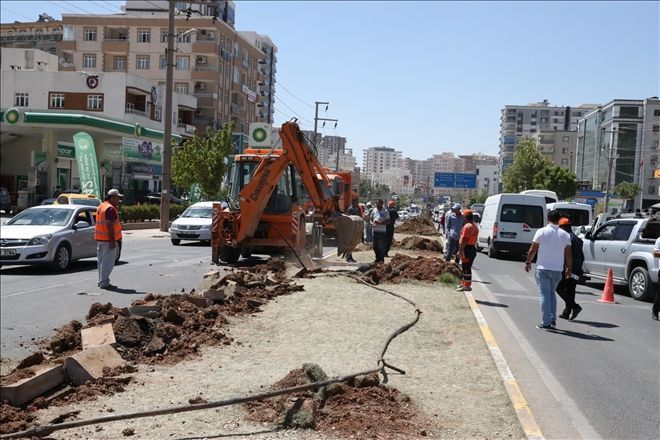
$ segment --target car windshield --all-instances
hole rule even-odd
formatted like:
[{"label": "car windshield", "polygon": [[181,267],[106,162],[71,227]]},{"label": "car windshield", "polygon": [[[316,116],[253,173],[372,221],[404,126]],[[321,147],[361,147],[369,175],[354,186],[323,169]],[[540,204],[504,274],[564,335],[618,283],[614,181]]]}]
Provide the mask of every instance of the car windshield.
[{"label": "car windshield", "polygon": [[31,208],[27,210],[23,211],[7,222],[7,225],[34,225],[57,226],[64,226],[68,223],[71,216],[74,211],[70,209]]},{"label": "car windshield", "polygon": [[71,204],[78,205],[93,206],[97,207],[100,206],[100,200],[93,198],[71,198]]},{"label": "car windshield", "polygon": [[572,226],[581,226],[589,224],[589,219],[590,213],[588,210],[580,209],[558,208],[562,216],[570,219]]},{"label": "car windshield", "polygon": [[212,218],[213,210],[209,207],[191,207],[186,209],[182,215],[183,218]]}]

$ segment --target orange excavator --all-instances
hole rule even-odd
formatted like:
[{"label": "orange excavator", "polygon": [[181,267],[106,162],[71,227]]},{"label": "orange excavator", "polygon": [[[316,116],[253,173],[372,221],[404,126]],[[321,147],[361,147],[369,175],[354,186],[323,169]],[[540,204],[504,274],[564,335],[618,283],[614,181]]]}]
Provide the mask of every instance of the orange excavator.
[{"label": "orange excavator", "polygon": [[[332,216],[340,213],[339,198],[335,192],[336,185],[342,185],[340,176],[331,179],[318,160],[312,148],[308,146],[297,124],[293,121],[284,123],[281,128],[282,149],[246,149],[243,154],[236,155],[230,170],[228,182],[228,208],[222,209],[219,204],[214,204],[212,230],[212,258],[214,262],[234,263],[242,256],[247,257],[254,253],[277,253],[287,249],[293,250],[298,255],[304,253],[307,241],[306,220],[309,211],[314,210],[312,217],[322,225],[328,222]],[[312,234],[315,248],[321,246],[322,234]]]}]

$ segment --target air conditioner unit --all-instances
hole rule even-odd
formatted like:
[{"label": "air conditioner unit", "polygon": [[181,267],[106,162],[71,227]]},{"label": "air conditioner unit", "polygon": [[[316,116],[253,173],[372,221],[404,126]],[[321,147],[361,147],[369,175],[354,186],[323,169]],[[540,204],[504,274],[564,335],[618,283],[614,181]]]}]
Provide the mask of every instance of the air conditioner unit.
[{"label": "air conditioner unit", "polygon": [[215,40],[215,33],[213,32],[207,32],[207,40]]},{"label": "air conditioner unit", "polygon": [[196,60],[198,64],[206,64],[207,62],[207,57],[205,56],[197,56]]}]

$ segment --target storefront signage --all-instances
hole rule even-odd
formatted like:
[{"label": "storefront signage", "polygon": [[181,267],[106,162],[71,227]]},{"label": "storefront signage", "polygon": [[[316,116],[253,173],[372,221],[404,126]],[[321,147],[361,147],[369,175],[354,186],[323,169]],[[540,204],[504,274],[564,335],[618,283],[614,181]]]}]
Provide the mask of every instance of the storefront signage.
[{"label": "storefront signage", "polygon": [[249,123],[249,146],[252,148],[262,147],[266,147],[271,148],[271,128],[270,124],[266,123]]},{"label": "storefront signage", "polygon": [[59,144],[57,146],[57,156],[60,157],[66,158],[75,159],[75,148],[74,146]]},{"label": "storefront signage", "polygon": [[99,170],[94,142],[91,136],[85,132],[79,132],[73,136],[75,148],[75,156],[78,168],[78,173],[80,177],[81,189],[81,194],[93,194],[100,197],[100,185]]},{"label": "storefront signage", "polygon": [[162,166],[158,165],[146,164],[142,163],[128,162],[125,169],[127,174],[132,174],[157,175],[162,175]]},{"label": "storefront signage", "polygon": [[147,140],[140,140],[132,138],[124,138],[122,140],[122,156],[127,159],[137,161],[151,163],[160,163],[162,159],[161,153],[162,149],[162,146]]}]

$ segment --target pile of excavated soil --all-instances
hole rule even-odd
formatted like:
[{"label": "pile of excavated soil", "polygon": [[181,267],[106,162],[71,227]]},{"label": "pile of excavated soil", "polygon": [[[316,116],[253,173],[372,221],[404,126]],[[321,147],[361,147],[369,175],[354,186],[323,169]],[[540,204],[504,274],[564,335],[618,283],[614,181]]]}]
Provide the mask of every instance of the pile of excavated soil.
[{"label": "pile of excavated soil", "polygon": [[[378,375],[375,374],[356,378],[348,382],[333,384],[320,389],[294,393],[245,404],[249,420],[264,423],[273,423],[285,428],[311,429],[347,438],[373,438],[384,439],[417,438],[429,435],[431,423],[412,403],[409,397],[395,389],[380,384]],[[270,387],[273,391],[327,379],[326,375],[317,365],[305,364],[303,368],[292,370],[282,379]]]},{"label": "pile of excavated soil", "polygon": [[6,434],[27,429],[36,420],[35,411],[33,410],[24,410],[13,406],[3,401],[0,405],[0,434]]},{"label": "pile of excavated soil", "polygon": [[443,248],[441,243],[439,241],[426,238],[416,237],[408,237],[399,242],[394,242],[392,247],[398,247],[409,250],[421,250],[439,252],[443,252]]},{"label": "pile of excavated soil", "polygon": [[363,275],[363,279],[372,284],[379,284],[384,282],[395,283],[397,284],[407,279],[431,283],[437,282],[441,274],[445,273],[449,273],[457,277],[461,277],[461,270],[457,265],[452,262],[446,262],[440,258],[431,258],[420,256],[416,258],[400,254],[396,254],[388,264],[377,264]]},{"label": "pile of excavated soil", "polygon": [[404,221],[399,225],[395,226],[395,231],[399,233],[404,233],[418,235],[422,235],[431,236],[440,235],[436,229],[432,221],[427,217],[418,216],[410,218]]}]

